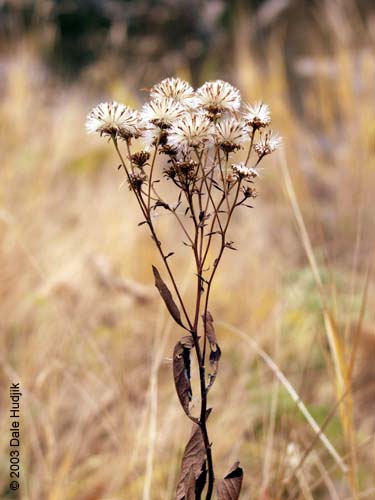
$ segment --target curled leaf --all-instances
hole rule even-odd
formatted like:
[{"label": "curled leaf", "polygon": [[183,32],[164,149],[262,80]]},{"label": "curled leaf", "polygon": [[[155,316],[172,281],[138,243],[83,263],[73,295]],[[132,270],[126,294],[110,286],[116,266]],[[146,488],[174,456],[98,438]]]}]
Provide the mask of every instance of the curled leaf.
[{"label": "curled leaf", "polygon": [[164,281],[162,279],[159,272],[155,266],[152,266],[153,272],[155,279],[155,284],[160,294],[166,305],[169,312],[173,318],[176,322],[178,324],[183,327],[184,326],[181,320],[180,312],[176,304],[173,299],[172,295]]},{"label": "curled leaf", "polygon": [[243,469],[239,466],[239,462],[235,462],[228,474],[222,479],[217,481],[216,486],[217,496],[217,500],[238,500],[241,490],[243,478]]},{"label": "curled leaf", "polygon": [[207,313],[202,315],[202,318],[206,335],[210,345],[210,354],[209,359],[212,372],[208,374],[208,382],[207,391],[211,388],[216,378],[219,366],[219,362],[221,355],[221,351],[219,346],[217,342],[216,334],[211,313],[208,310]]},{"label": "curled leaf", "polygon": [[187,415],[190,416],[189,404],[192,397],[192,391],[190,379],[190,352],[194,344],[192,336],[185,336],[175,346],[173,354],[173,372],[176,389],[179,399],[184,410]]}]

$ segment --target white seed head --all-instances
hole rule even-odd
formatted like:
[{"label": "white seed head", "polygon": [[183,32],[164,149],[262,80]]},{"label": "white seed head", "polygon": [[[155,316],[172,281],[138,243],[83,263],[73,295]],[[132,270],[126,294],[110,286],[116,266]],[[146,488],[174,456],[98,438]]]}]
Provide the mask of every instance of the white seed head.
[{"label": "white seed head", "polygon": [[155,85],[151,88],[150,95],[151,99],[166,98],[171,98],[180,103],[184,107],[188,109],[192,109],[197,105],[197,101],[193,87],[187,82],[178,78],[166,78],[159,83]]},{"label": "white seed head", "polygon": [[249,179],[257,177],[259,174],[257,170],[253,168],[249,167],[248,167],[243,163],[245,162],[239,162],[241,163],[233,164],[232,167],[233,173],[240,178],[244,178]]},{"label": "white seed head", "polygon": [[241,104],[241,98],[239,90],[234,87],[230,84],[221,80],[217,80],[215,81],[210,81],[203,84],[196,92],[198,104],[204,109],[210,113],[215,114],[226,112],[233,112],[239,109]]},{"label": "white seed head", "polygon": [[189,148],[202,146],[208,143],[212,136],[212,123],[207,117],[201,114],[186,114],[182,119],[172,125],[168,135],[168,144],[175,149],[187,152]]},{"label": "white seed head", "polygon": [[250,125],[254,128],[259,128],[268,126],[270,124],[271,120],[270,110],[268,105],[259,101],[251,105],[246,103],[245,110],[243,114],[243,118],[246,124]]},{"label": "white seed head", "polygon": [[141,113],[143,119],[162,129],[168,128],[176,121],[183,117],[186,111],[179,103],[170,97],[165,98],[158,98],[147,103],[143,107]]},{"label": "white seed head", "polygon": [[241,143],[247,140],[249,136],[247,127],[245,126],[244,122],[238,120],[232,117],[219,121],[215,126],[215,137],[217,142],[225,151],[230,152],[241,147]]},{"label": "white seed head", "polygon": [[98,133],[101,135],[122,137],[124,138],[137,137],[140,135],[144,125],[139,113],[122,104],[112,101],[113,102],[101,103],[97,106],[88,114],[85,125],[86,129],[89,134]]},{"label": "white seed head", "polygon": [[282,144],[282,138],[277,132],[269,131],[260,137],[259,141],[254,145],[254,149],[257,153],[259,157],[266,156],[264,155],[270,154],[280,147]]},{"label": "white seed head", "polygon": [[166,130],[162,130],[157,126],[150,123],[145,129],[142,134],[142,140],[145,145],[146,145],[148,149],[150,146],[155,146],[160,140],[160,138],[165,136],[166,134]]}]

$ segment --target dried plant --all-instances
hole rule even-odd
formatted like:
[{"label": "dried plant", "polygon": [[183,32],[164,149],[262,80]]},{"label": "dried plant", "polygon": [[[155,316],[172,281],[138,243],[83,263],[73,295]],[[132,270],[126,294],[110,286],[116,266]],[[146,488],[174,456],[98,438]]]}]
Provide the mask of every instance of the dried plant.
[{"label": "dried plant", "polygon": [[[153,87],[150,92],[151,100],[145,104],[139,112],[117,102],[101,103],[87,116],[86,127],[89,132],[107,136],[113,144],[121,162],[129,187],[138,202],[143,218],[140,225],[147,224],[171,283],[172,293],[157,268],[153,266],[155,284],[172,318],[187,333],[176,343],[173,354],[173,374],[178,397],[185,413],[193,422],[193,430],[184,452],[175,500],[200,499],[204,493],[206,500],[211,499],[215,489],[218,500],[234,500],[239,498],[244,473],[237,462],[223,479],[215,481],[211,444],[207,427],[207,419],[211,411],[208,407],[208,393],[216,378],[221,354],[210,309],[210,293],[224,250],[237,250],[227,234],[235,211],[242,207],[252,208],[251,201],[257,194],[254,186],[260,162],[279,147],[282,141],[279,135],[266,129],[270,123],[270,112],[268,106],[260,102],[242,107],[240,92],[228,83],[220,80],[208,82],[195,91],[187,82],[169,77]],[[172,252],[165,251],[155,226],[154,214],[157,207],[173,215],[182,235],[182,243],[190,248],[195,265],[196,296],[193,311],[188,309],[171,265]],[[191,354],[195,355],[199,371],[200,393],[200,410],[198,416],[192,413]],[[244,161],[235,162],[234,156],[241,150],[245,150]],[[160,182],[167,185],[168,200],[161,195]],[[143,149],[139,148],[137,139],[143,142]]]}]

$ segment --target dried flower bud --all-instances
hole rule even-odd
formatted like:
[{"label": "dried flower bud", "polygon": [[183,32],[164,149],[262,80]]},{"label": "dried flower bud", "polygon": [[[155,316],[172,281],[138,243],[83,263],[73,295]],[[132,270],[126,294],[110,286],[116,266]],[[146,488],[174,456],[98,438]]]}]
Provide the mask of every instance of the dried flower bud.
[{"label": "dried flower bud", "polygon": [[143,168],[147,163],[150,157],[150,153],[146,151],[142,150],[131,155],[131,159],[132,163],[133,164],[140,168]]},{"label": "dried flower bud", "polygon": [[176,156],[178,153],[177,149],[176,149],[171,146],[167,144],[164,144],[160,149],[160,153],[162,153],[168,156]]},{"label": "dried flower bud", "polygon": [[168,179],[172,179],[172,180],[176,178],[178,174],[176,169],[174,165],[173,164],[169,164],[163,171],[163,175]]},{"label": "dried flower bud", "polygon": [[185,179],[190,179],[194,178],[196,169],[197,169],[198,164],[196,161],[190,160],[180,160],[175,163],[175,166],[176,170],[180,177],[187,178]]},{"label": "dried flower bud", "polygon": [[237,182],[238,178],[233,172],[234,171],[229,171],[226,176],[225,180],[228,184],[232,184],[236,182]]},{"label": "dried flower bud", "polygon": [[258,193],[255,188],[253,188],[250,186],[243,186],[242,190],[243,194],[246,199],[251,198],[256,198],[258,195]]},{"label": "dried flower bud", "polygon": [[147,175],[142,172],[138,173],[129,173],[129,177],[128,181],[130,190],[139,191],[140,191],[141,187],[147,182]]}]

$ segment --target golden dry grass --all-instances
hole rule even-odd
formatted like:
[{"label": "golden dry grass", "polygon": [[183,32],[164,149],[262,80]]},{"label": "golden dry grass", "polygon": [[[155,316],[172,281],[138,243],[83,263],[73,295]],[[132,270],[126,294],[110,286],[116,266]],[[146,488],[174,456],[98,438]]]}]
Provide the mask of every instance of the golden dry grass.
[{"label": "golden dry grass", "polygon": [[[1,438],[0,492],[10,499],[8,492],[8,384],[20,380],[22,388],[21,499],[26,500],[165,500],[173,497],[182,451],[191,429],[174,392],[170,359],[173,346],[181,334],[171,322],[153,287],[151,264],[159,260],[145,228],[136,226],[140,216],[118,170],[115,154],[105,141],[85,136],[83,124],[88,108],[97,100],[83,84],[67,88],[60,83],[34,80],[32,70],[39,61],[22,46],[8,66],[0,113],[1,144],[0,191],[0,312]],[[264,77],[239,45],[233,73],[246,98],[262,98],[273,109],[273,122],[285,138],[284,152],[270,160],[258,185],[260,193],[255,210],[237,216],[232,235],[240,252],[225,256],[213,293],[212,308],[223,354],[218,378],[209,398],[214,410],[209,423],[217,474],[221,476],[238,457],[246,472],[242,499],[322,499],[371,498],[375,493],[373,441],[374,381],[371,353],[375,351],[373,274],[372,270],[375,236],[372,200],[375,187],[374,150],[375,129],[370,78],[374,63],[364,47],[359,66],[354,66],[352,53],[341,43],[336,45],[334,78],[317,72],[304,96],[306,108],[323,118],[320,133],[331,146],[329,154],[323,154],[315,134],[306,128],[288,105],[286,81],[276,35],[269,45],[272,74]],[[166,216],[157,222],[169,248],[178,252],[174,262],[177,274],[189,301],[192,271],[186,264],[187,254],[176,241],[174,222]],[[119,99],[132,95],[132,90],[113,83],[107,96]],[[310,418],[323,428],[325,438],[318,440]],[[341,118],[338,131],[332,97],[334,93]],[[363,83],[359,91],[353,84],[354,75]],[[292,399],[293,388],[306,406]],[[312,61],[318,69],[324,53]],[[340,459],[348,466],[346,473],[340,466]]]}]

